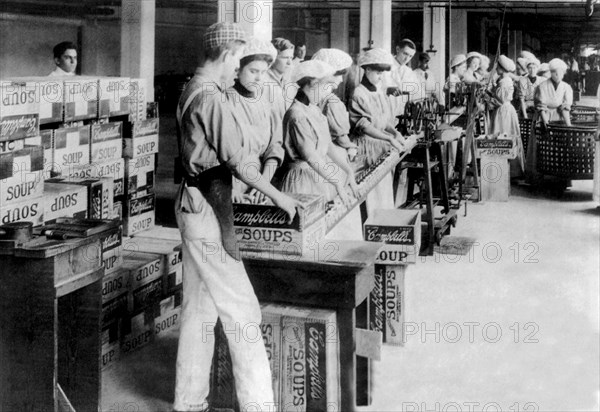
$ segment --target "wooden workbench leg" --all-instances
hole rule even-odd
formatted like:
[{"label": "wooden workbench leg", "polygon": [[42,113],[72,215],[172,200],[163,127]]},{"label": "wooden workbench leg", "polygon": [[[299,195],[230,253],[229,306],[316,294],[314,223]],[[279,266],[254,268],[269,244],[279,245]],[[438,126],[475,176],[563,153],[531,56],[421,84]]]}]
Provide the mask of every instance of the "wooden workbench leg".
[{"label": "wooden workbench leg", "polygon": [[354,349],[355,335],[355,313],[354,309],[339,309],[337,314],[339,331],[340,371],[341,405],[340,411],[350,412],[356,410],[356,357]]}]

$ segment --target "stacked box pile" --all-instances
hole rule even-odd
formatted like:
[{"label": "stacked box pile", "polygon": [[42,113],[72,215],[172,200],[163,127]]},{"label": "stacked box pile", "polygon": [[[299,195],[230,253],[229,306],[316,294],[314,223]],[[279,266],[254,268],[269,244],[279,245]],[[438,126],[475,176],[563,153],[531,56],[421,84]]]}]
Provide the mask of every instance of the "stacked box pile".
[{"label": "stacked box pile", "polygon": [[[274,395],[276,404],[273,410],[321,411],[340,410],[341,395],[339,390],[340,386],[339,343],[335,311],[270,304],[261,305],[262,321],[260,330],[266,349],[272,373]],[[211,388],[215,407],[236,409],[235,387],[225,328],[218,324],[215,330],[216,341],[211,376]]]}]

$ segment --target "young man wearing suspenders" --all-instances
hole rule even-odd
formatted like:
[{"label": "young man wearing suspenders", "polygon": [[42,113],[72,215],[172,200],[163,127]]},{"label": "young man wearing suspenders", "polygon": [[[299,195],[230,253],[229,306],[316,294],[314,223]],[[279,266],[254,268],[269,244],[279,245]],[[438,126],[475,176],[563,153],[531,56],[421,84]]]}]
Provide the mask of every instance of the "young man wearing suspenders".
[{"label": "young man wearing suspenders", "polygon": [[[274,411],[271,376],[263,339],[256,339],[256,331],[260,335],[261,314],[259,304],[245,270],[236,253],[231,196],[232,172],[244,182],[262,192],[288,213],[290,220],[294,217],[298,202],[278,191],[258,174],[246,172],[256,166],[245,155],[242,132],[227,102],[225,91],[236,71],[246,38],[242,29],[236,23],[218,23],[209,27],[203,38],[204,62],[183,91],[177,110],[180,154],[184,175],[175,206],[176,217],[183,241],[183,307],[176,367],[176,381],[174,411],[208,411],[209,378],[214,348],[214,325],[219,316],[229,342],[238,401],[242,410]],[[253,336],[247,339],[244,333],[250,330]]]}]

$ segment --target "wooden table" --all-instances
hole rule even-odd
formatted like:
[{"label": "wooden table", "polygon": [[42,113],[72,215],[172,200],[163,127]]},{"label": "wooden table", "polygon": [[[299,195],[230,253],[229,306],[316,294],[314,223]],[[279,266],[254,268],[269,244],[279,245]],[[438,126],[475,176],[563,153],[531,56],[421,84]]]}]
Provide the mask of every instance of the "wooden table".
[{"label": "wooden table", "polygon": [[357,320],[356,307],[367,298],[374,285],[374,260],[380,244],[371,242],[326,240],[310,256],[271,256],[271,258],[248,258],[243,260],[259,301],[264,301],[305,306],[310,306],[335,310],[337,315],[339,337],[341,400],[340,411],[356,411],[356,363],[355,344],[356,332],[355,328]]},{"label": "wooden table", "polygon": [[44,236],[18,247],[11,247],[4,241],[0,248],[0,355],[0,411],[59,411],[63,410],[98,411],[101,384],[99,363],[101,347],[100,336],[101,295],[101,281],[104,271],[100,266],[100,240],[98,236],[64,241],[47,241]]}]

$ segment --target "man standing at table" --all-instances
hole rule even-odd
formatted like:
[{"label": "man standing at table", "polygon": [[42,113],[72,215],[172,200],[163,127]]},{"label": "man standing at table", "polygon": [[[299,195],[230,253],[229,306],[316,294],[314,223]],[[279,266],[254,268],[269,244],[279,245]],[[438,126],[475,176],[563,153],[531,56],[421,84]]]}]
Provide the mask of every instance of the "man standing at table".
[{"label": "man standing at table", "polygon": [[252,167],[254,161],[248,156],[241,129],[227,102],[225,91],[238,68],[247,35],[236,23],[216,23],[208,28],[203,38],[204,61],[184,90],[177,107],[178,139],[184,180],[180,187],[175,204],[176,217],[183,241],[182,257],[184,275],[182,317],[176,366],[175,411],[209,411],[209,377],[214,349],[214,327],[218,316],[228,339],[238,402],[242,411],[274,411],[271,374],[263,340],[246,339],[242,331],[255,330],[260,333],[261,314],[259,304],[242,262],[237,255],[233,229],[232,192],[232,173],[245,183],[261,191],[293,219],[298,202],[278,191],[260,175],[243,173]]}]

